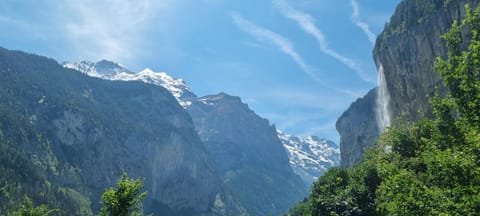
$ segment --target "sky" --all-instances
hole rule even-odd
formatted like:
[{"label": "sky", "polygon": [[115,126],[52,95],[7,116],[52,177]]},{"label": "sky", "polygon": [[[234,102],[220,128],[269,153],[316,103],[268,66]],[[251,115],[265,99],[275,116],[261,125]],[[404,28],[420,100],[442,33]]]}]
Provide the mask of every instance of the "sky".
[{"label": "sky", "polygon": [[24,51],[54,58],[60,63],[64,61],[96,61],[104,59],[112,60],[134,71],[150,68],[155,71],[164,71],[174,77],[184,79],[198,97],[223,92],[241,97],[256,113],[265,118],[285,133],[301,136],[314,135],[338,142],[339,136],[335,128],[335,122],[351,103],[377,85],[377,71],[371,54],[376,37],[382,31],[400,0],[134,0],[1,0],[0,5],[0,46],[10,49]]}]

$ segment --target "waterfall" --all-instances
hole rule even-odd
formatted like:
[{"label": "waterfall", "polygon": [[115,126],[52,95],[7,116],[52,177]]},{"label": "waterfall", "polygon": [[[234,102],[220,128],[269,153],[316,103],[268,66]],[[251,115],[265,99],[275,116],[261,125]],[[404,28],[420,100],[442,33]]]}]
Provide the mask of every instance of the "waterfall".
[{"label": "waterfall", "polygon": [[388,90],[384,72],[383,66],[380,62],[379,64],[378,73],[378,86],[376,104],[376,119],[378,128],[380,132],[381,133],[386,132],[385,131],[391,124],[391,120],[390,99],[390,95]]}]

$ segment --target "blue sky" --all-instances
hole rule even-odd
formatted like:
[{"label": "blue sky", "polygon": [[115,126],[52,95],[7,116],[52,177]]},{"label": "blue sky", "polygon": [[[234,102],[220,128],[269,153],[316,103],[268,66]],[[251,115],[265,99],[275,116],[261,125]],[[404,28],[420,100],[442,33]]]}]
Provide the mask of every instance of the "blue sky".
[{"label": "blue sky", "polygon": [[239,96],[258,114],[268,119],[284,132],[301,136],[314,135],[331,139],[338,142],[338,135],[335,129],[335,121],[353,101],[378,84],[376,70],[371,54],[375,38],[382,30],[400,0],[199,0],[66,0],[62,1],[40,0],[1,0],[0,5],[0,46],[10,49],[16,49],[51,57],[60,62],[67,61],[95,60],[107,59],[115,61],[136,72],[147,67],[157,71],[164,71],[175,77],[184,79],[198,96],[223,92]]}]

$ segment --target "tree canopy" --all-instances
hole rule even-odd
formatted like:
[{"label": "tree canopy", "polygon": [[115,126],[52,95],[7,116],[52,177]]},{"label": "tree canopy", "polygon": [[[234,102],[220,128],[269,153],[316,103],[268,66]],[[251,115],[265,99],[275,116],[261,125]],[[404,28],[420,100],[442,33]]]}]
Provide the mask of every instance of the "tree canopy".
[{"label": "tree canopy", "polygon": [[139,192],[143,186],[143,181],[139,179],[135,179],[129,178],[125,172],[121,177],[115,188],[111,188],[106,190],[102,196],[103,207],[102,207],[100,215],[105,216],[117,216],[138,215],[142,215],[142,199],[146,197],[147,193],[145,192]]}]

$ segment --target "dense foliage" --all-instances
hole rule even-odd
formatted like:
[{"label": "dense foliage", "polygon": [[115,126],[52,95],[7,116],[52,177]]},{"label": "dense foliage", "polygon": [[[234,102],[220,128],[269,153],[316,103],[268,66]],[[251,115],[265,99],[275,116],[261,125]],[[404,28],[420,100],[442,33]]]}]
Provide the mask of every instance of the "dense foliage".
[{"label": "dense foliage", "polygon": [[[143,215],[143,210],[142,199],[146,198],[147,192],[140,192],[143,186],[143,181],[139,179],[135,179],[129,178],[125,172],[120,178],[115,188],[110,188],[105,191],[102,196],[102,207],[99,215],[104,216],[116,216]],[[69,215],[73,213],[82,215],[91,215],[91,212],[86,212],[81,209],[71,210],[67,211],[56,208],[57,209],[52,209],[46,204],[41,204],[35,207],[30,197],[25,195],[22,203],[15,206],[12,200],[15,200],[15,194],[11,194],[9,198],[12,198],[6,203],[10,203],[5,210],[7,216],[46,216],[53,215],[57,213],[60,215]],[[44,194],[40,191],[40,195]],[[73,203],[75,201],[69,201]]]},{"label": "dense foliage", "polygon": [[24,202],[21,206],[19,210],[13,212],[11,216],[47,216],[51,215],[51,214],[59,211],[59,209],[49,209],[49,207],[48,206],[44,204],[39,206],[34,206],[31,200],[31,199],[26,196]]},{"label": "dense foliage", "polygon": [[[480,7],[474,10],[466,5],[466,18],[460,23],[454,23],[450,31],[443,36],[449,51],[447,59],[438,59],[434,69],[439,72],[450,91],[447,95],[438,95],[430,102],[434,108],[435,118],[411,123],[398,121],[383,135],[364,157],[364,161],[351,169],[338,168],[330,169],[313,186],[310,197],[292,209],[288,215],[480,215],[480,209],[480,34]],[[460,50],[465,44],[469,47],[465,50]],[[461,31],[470,33],[463,35]]]},{"label": "dense foliage", "polygon": [[[12,215],[24,214],[25,212],[41,210],[43,209],[29,209],[27,204],[36,203],[47,203],[52,207],[62,209],[55,212],[61,215],[92,215],[88,202],[84,201],[82,197],[77,195],[73,190],[53,184],[48,180],[46,175],[40,167],[28,158],[27,154],[19,150],[11,141],[7,141],[2,138],[3,134],[1,134],[2,130],[0,128],[0,215],[8,214],[13,209],[17,209],[27,208]],[[6,112],[0,105],[0,118],[7,119],[3,114],[8,113],[10,118],[16,123],[9,124],[10,128],[16,130],[19,124],[28,124],[21,116],[15,115],[11,112]],[[36,141],[45,144],[41,137],[28,127],[23,127],[17,136],[21,139],[25,139],[34,136]],[[27,201],[23,202],[26,195],[29,197]]]}]

